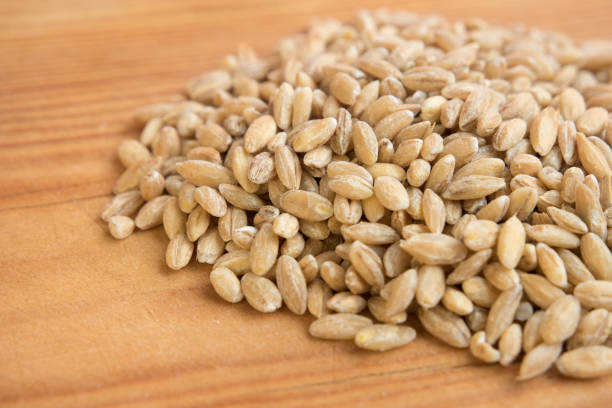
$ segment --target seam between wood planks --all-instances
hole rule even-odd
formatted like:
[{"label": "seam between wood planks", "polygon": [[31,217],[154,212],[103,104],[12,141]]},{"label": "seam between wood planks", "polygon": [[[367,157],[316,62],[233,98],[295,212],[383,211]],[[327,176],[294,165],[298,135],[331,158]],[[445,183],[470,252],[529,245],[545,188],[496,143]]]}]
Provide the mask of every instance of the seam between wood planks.
[{"label": "seam between wood planks", "polygon": [[[129,135],[126,133],[132,131],[129,129],[125,129],[118,132],[114,132],[90,134],[84,134],[80,136],[52,139],[47,139],[33,140],[28,142],[16,143],[0,143],[0,147],[11,148],[26,147],[32,145],[49,144],[53,144],[63,142],[75,142],[79,141],[95,139],[103,137],[109,139],[116,139],[114,138],[122,139]],[[108,151],[102,150],[101,149],[97,152],[104,153]]]},{"label": "seam between wood planks", "polygon": [[66,204],[74,202],[84,201],[99,198],[106,197],[110,197],[114,194],[110,193],[105,193],[107,194],[102,194],[84,197],[76,198],[68,200],[56,202],[46,203],[28,206],[11,207],[7,208],[0,209],[0,213],[8,211],[14,211],[26,209],[30,209],[46,207]]},{"label": "seam between wood planks", "polygon": [[[58,188],[53,187],[36,190],[20,193],[8,194],[0,196],[0,200],[5,199],[18,197],[30,194],[42,193],[47,192],[60,192],[65,189],[69,189],[88,185],[106,183],[115,181],[116,178],[103,178],[105,179],[93,180],[89,180],[85,183],[74,184],[68,185],[64,185]],[[113,195],[112,191],[104,195]]]},{"label": "seam between wood planks", "polygon": [[[458,370],[471,367],[487,367],[483,364],[474,362],[450,366],[435,364],[396,370],[391,370],[369,373],[343,378],[285,387],[276,387],[258,391],[261,392],[271,393],[280,392],[287,392],[315,387],[326,386],[347,383],[363,379],[421,371],[430,371],[434,372],[440,370],[449,371]],[[7,403],[19,401],[36,400],[51,397],[66,397],[87,394],[102,390],[140,384],[163,379],[170,377],[176,377],[177,373],[171,369],[168,373],[164,373],[143,378],[123,380],[117,383],[94,387],[80,389],[73,392],[60,392],[44,394],[36,394],[25,398],[21,397],[0,399],[0,402]],[[179,396],[203,394],[202,387],[191,387],[187,390],[182,390],[178,392],[161,395],[154,398],[134,398],[122,401],[118,403],[119,405],[127,403],[134,403],[172,398]],[[207,366],[199,366],[201,367],[186,368],[179,371],[181,375],[187,375],[199,372]],[[118,404],[105,404],[101,406],[108,407]],[[251,362],[250,364],[261,365],[261,363]],[[254,390],[254,394],[259,390]],[[269,362],[267,359],[264,364]],[[255,384],[258,382],[250,382]]]}]

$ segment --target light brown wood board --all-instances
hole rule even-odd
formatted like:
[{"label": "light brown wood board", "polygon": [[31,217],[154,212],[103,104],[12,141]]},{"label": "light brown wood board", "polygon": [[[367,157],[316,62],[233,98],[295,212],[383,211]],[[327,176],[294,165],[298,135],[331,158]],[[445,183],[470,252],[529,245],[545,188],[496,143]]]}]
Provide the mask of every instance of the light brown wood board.
[{"label": "light brown wood board", "polygon": [[553,372],[525,384],[513,381],[518,368],[481,365],[464,350],[453,350],[421,333],[412,345],[382,355],[360,351],[349,342],[328,342],[310,338],[305,331],[312,318],[291,316],[287,311],[262,316],[244,304],[229,306],[212,294],[205,267],[193,264],[178,273],[164,267],[165,236],[161,230],[138,233],[121,243],[113,240],[97,217],[121,168],[115,152],[120,141],[138,134],[130,119],[131,111],[144,104],[163,101],[182,91],[186,80],[216,65],[241,42],[248,42],[264,53],[270,53],[279,38],[304,29],[311,18],[331,16],[349,20],[356,8],[386,6],[457,18],[475,16],[506,24],[518,23],[562,31],[579,40],[612,38],[612,3],[608,0],[586,1],[375,1],[253,1],[217,0],[199,1],[123,0],[95,1],[59,0],[3,0],[0,5],[0,291],[0,407],[227,407],[231,406],[328,407],[392,406],[447,407],[593,407],[610,405],[612,378],[589,381],[567,381]]}]

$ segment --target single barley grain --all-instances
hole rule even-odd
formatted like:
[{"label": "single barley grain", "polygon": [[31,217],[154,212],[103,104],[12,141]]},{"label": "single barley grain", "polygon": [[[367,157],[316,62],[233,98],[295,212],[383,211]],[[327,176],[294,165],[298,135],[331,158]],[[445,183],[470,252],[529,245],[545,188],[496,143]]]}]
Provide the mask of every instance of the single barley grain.
[{"label": "single barley grain", "polygon": [[505,330],[502,334],[499,341],[500,360],[500,364],[504,366],[508,366],[517,358],[521,351],[522,345],[522,337],[521,326],[515,322]]},{"label": "single barley grain", "polygon": [[250,247],[250,260],[252,272],[256,275],[263,276],[272,268],[276,261],[278,253],[279,240],[277,235],[273,231],[273,226],[269,223],[264,223],[259,229]]},{"label": "single barley grain", "polygon": [[485,339],[485,331],[480,331],[475,333],[472,337],[470,341],[470,351],[473,356],[486,363],[492,363],[499,362],[500,358],[500,352],[487,343]]},{"label": "single barley grain", "polygon": [[440,340],[456,348],[465,348],[469,347],[471,335],[469,328],[461,318],[439,306],[429,309],[419,308],[418,315],[420,322],[429,333]]},{"label": "single barley grain", "polygon": [[130,216],[137,212],[142,205],[144,201],[139,191],[128,191],[116,195],[111,201],[106,204],[100,216],[102,220],[109,221],[111,217],[118,215],[125,216]]},{"label": "single barley grain", "polygon": [[471,314],[474,309],[474,305],[470,299],[462,292],[452,287],[446,287],[444,294],[441,301],[445,308],[450,311],[456,314],[461,316],[465,316]]},{"label": "single barley grain", "polygon": [[324,339],[333,340],[352,340],[360,330],[368,326],[372,325],[371,319],[360,315],[344,313],[339,313],[335,314],[330,314],[320,317],[311,324],[309,328],[309,332],[312,336]]},{"label": "single barley grain", "polygon": [[562,349],[562,345],[560,343],[554,344],[549,344],[543,343],[536,346],[524,355],[518,374],[517,380],[521,381],[530,379],[546,372],[555,362],[561,353]]},{"label": "single barley grain", "polygon": [[273,312],[280,308],[282,304],[282,298],[279,291],[272,281],[264,277],[256,275],[252,273],[246,273],[241,279],[241,288],[248,303],[256,310],[263,313],[268,313]]},{"label": "single barley grain", "polygon": [[339,292],[332,296],[327,302],[327,308],[335,312],[340,313],[351,313],[358,314],[366,308],[367,304],[366,300],[361,296],[352,294],[346,291],[344,292]]},{"label": "single barley grain", "polygon": [[604,308],[608,310],[612,310],[612,281],[594,280],[580,283],[574,288],[574,295],[584,307],[591,308]]},{"label": "single barley grain", "polygon": [[276,279],[279,291],[283,299],[289,310],[296,314],[302,314],[306,311],[307,305],[307,288],[305,279],[299,264],[295,259],[284,254],[278,259],[276,267]]},{"label": "single barley grain", "polygon": [[477,276],[466,279],[462,284],[462,289],[465,295],[476,305],[483,307],[490,308],[500,293],[494,286],[481,276]]},{"label": "single barley grain", "polygon": [[612,326],[612,315],[606,309],[596,309],[589,312],[582,317],[575,332],[567,343],[567,348],[572,349],[585,346],[602,345],[608,338],[610,334]]},{"label": "single barley grain", "polygon": [[580,318],[580,303],[576,298],[570,295],[566,295],[557,299],[546,311],[539,326],[540,335],[545,342],[550,344],[557,343],[561,343],[572,336],[578,325]]},{"label": "single barley grain", "polygon": [[215,292],[223,299],[231,303],[238,303],[243,299],[243,295],[240,282],[236,275],[229,269],[225,267],[219,267],[212,270],[209,278]]},{"label": "single barley grain", "polygon": [[171,239],[168,245],[166,253],[166,262],[169,267],[175,270],[181,269],[187,265],[191,259],[193,254],[194,246],[193,242],[189,241],[185,233],[179,233]]},{"label": "single barley grain", "polygon": [[167,195],[163,195],[155,198],[145,204],[139,211],[135,218],[135,224],[139,229],[144,230],[153,228],[162,224],[163,220],[163,214],[166,203],[171,197]]},{"label": "single barley grain", "polygon": [[579,348],[563,353],[557,361],[556,366],[560,373],[567,377],[578,378],[592,378],[604,376],[612,372],[612,349],[599,345],[593,345]]},{"label": "single barley grain", "polygon": [[355,344],[361,348],[374,351],[385,351],[408,344],[416,338],[416,332],[412,327],[383,324],[375,324],[364,328],[358,331],[355,336]]},{"label": "single barley grain", "polygon": [[133,220],[129,217],[120,215],[110,217],[108,221],[108,226],[110,234],[116,239],[123,239],[128,237],[133,232],[135,228],[135,224]]},{"label": "single barley grain", "polygon": [[[180,210],[177,198],[171,197],[167,200],[163,210],[162,219],[163,226],[167,236],[171,241],[177,234],[185,233],[188,225],[188,216]],[[190,239],[194,236],[187,236],[191,241],[195,241],[198,238]]]}]

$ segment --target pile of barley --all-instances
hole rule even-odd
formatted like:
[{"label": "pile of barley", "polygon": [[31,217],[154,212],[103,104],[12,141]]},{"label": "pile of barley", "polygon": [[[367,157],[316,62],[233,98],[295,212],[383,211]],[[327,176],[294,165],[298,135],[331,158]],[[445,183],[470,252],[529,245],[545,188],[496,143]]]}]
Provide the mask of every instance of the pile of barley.
[{"label": "pile of barley", "polygon": [[248,47],[226,58],[221,69],[204,74],[187,84],[187,99],[144,107],[135,116],[144,126],[139,141],[127,140],[119,148],[119,156],[126,169],[116,182],[114,198],[101,213],[115,239],[126,238],[136,227],[145,230],[162,224],[170,240],[166,254],[167,266],[177,270],[189,264],[195,248],[197,262],[213,265],[210,280],[215,291],[228,302],[246,301],[259,312],[274,312],[283,304],[296,315],[308,312],[317,318],[308,331],[318,338],[353,340],[361,348],[382,351],[403,345],[415,339],[415,329],[404,325],[408,313],[415,313],[426,331],[451,346],[468,349],[481,361],[508,365],[522,356],[518,379],[528,379],[543,373],[554,364],[563,375],[582,378],[601,376],[612,371],[612,229],[612,118],[612,45],[595,42],[578,47],[563,35],[519,28],[511,29],[476,20],[452,23],[440,18],[382,12],[358,14],[353,24],[325,21],[314,23],[306,33],[283,39],[274,58],[261,59]]}]

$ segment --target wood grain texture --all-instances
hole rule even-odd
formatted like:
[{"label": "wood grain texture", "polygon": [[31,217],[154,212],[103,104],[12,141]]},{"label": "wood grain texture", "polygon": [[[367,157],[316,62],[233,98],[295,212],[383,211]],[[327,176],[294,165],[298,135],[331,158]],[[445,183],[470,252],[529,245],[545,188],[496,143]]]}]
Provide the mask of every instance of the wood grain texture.
[{"label": "wood grain texture", "polygon": [[166,240],[161,229],[137,234],[122,242],[113,241],[97,217],[121,168],[114,152],[121,140],[137,135],[129,114],[140,105],[164,100],[181,91],[187,79],[218,64],[223,55],[245,40],[262,52],[270,52],[278,38],[304,28],[311,16],[331,16],[348,19],[356,7],[405,6],[419,12],[443,12],[451,18],[477,16],[508,24],[519,23],[564,31],[579,40],[612,37],[612,9],[610,1],[468,1],[344,1],[312,0],[299,2],[211,0],[203,1],[118,0],[85,2],[78,0],[5,0],[0,3],[0,257],[0,407],[61,407],[330,406],[509,407],[531,405],[541,407],[608,406],[612,377],[593,381],[562,381],[555,372],[526,383],[514,383],[517,367],[505,368],[482,365],[463,351],[452,350],[424,334],[408,347],[382,354],[359,351],[351,343],[314,340],[305,333],[311,318],[291,316],[287,311],[262,316],[244,304],[229,306],[212,294],[206,268],[193,264],[181,272],[172,272],[162,263]]}]

